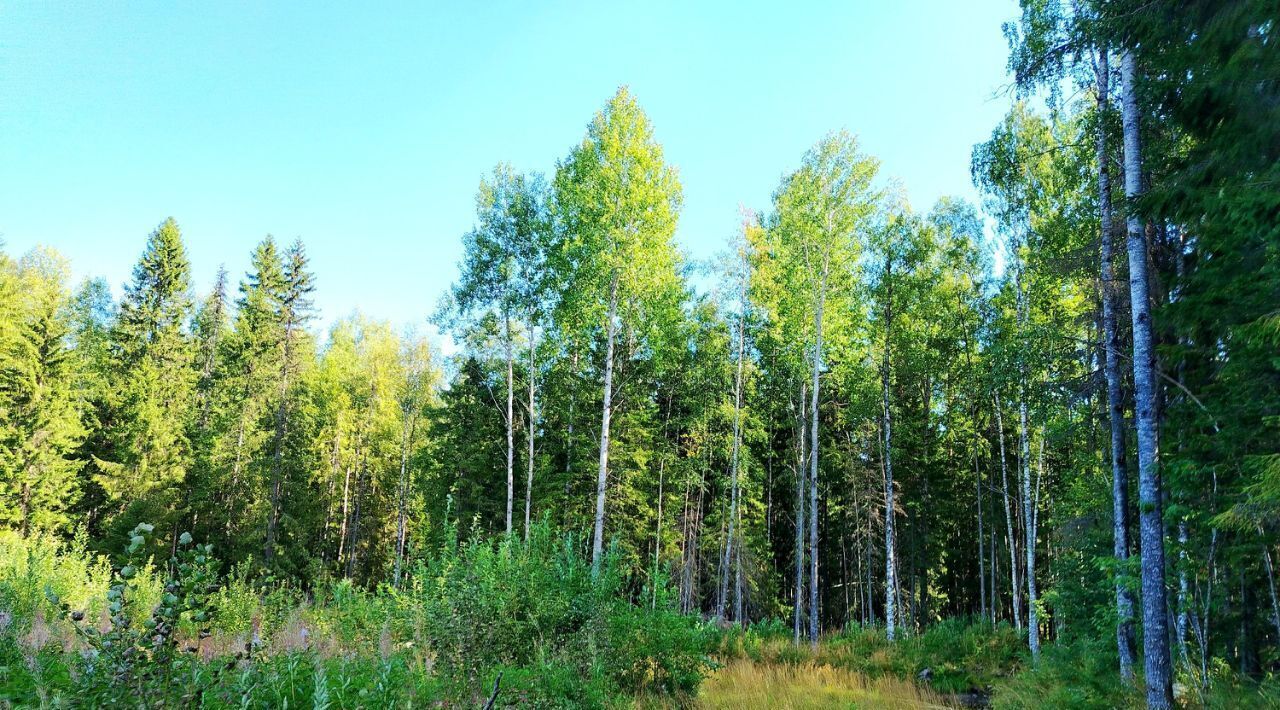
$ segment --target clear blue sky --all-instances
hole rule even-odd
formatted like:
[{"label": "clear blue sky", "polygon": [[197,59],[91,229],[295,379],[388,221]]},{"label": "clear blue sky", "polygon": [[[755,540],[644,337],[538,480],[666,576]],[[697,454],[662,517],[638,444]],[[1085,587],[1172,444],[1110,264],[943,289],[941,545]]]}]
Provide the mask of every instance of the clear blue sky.
[{"label": "clear blue sky", "polygon": [[285,241],[301,236],[311,252],[325,322],[356,310],[403,325],[420,323],[455,276],[462,234],[471,226],[477,181],[499,160],[546,173],[581,138],[589,119],[621,84],[629,84],[648,113],[686,192],[677,239],[695,259],[717,253],[738,224],[738,204],[765,209],[777,182],[826,131],[847,127],[904,185],[920,210],[945,193],[975,199],[968,175],[969,149],[985,137],[1008,106],[1001,22],[1016,15],[1014,0],[979,2],[565,2],[351,3],[41,2],[17,0],[0,9],[0,234],[10,255],[47,243],[71,258],[75,274],[105,276],[118,293],[149,232],[169,214],[183,227],[199,291],[206,291],[221,262],[238,278],[255,243],[268,232]]}]

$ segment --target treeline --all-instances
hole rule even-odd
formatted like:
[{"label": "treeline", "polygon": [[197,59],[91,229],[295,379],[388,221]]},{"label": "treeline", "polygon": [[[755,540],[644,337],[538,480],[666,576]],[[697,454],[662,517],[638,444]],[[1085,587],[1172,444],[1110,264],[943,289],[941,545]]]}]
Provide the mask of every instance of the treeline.
[{"label": "treeline", "polygon": [[169,218],[153,232],[118,305],[112,302],[108,285],[95,279],[69,290],[66,261],[45,247],[0,263],[3,322],[3,493],[6,524],[23,532],[83,533],[96,548],[116,554],[137,522],[151,522],[160,539],[172,544],[183,531],[210,541],[231,561],[252,560],[275,572],[306,579],[324,574],[369,577],[389,573],[404,556],[403,532],[419,510],[408,483],[410,456],[416,469],[426,452],[423,413],[433,405],[439,373],[425,340],[397,335],[388,325],[356,316],[335,323],[321,348],[308,328],[314,284],[302,243],[282,249],[268,236],[252,253],[252,266],[233,295],[225,269],[199,304],[192,297],[190,270],[178,225]]},{"label": "treeline", "polygon": [[233,297],[225,273],[197,306],[177,225],[167,220],[152,236],[119,305],[98,280],[69,291],[64,263],[43,249],[1,266],[0,512],[12,528],[83,534],[105,550],[141,519],[215,543],[225,560],[306,583],[327,577],[399,584],[405,564],[451,536],[524,535],[539,518],[578,534],[594,565],[613,544],[639,592],[670,579],[682,609],[738,622],[786,616],[797,640],[859,623],[911,635],[947,616],[974,616],[1017,626],[1036,657],[1042,641],[1109,638],[1123,678],[1143,667],[1150,706],[1168,706],[1174,672],[1205,685],[1223,662],[1249,674],[1275,663],[1280,621],[1273,567],[1280,482],[1280,171],[1280,95],[1274,2],[1114,2],[1024,2],[1021,19],[1006,26],[1019,100],[972,157],[983,210],[951,198],[917,212],[848,133],[828,134],[782,179],[769,206],[746,212],[723,257],[711,265],[690,262],[673,242],[682,188],[638,102],[623,88],[604,106],[549,178],[500,166],[482,182],[458,280],[432,316],[461,348],[443,363],[423,341],[361,317],[337,322],[322,345],[310,329],[312,278],[301,243],[282,251],[268,237]]}]

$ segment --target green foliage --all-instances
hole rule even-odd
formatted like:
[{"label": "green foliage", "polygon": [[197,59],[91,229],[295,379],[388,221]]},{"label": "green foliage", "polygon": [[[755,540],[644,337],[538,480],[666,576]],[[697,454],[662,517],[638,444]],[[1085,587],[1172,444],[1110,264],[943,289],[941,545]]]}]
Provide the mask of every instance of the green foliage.
[{"label": "green foliage", "polygon": [[[197,306],[182,234],[172,218],[151,233],[117,309],[101,280],[70,289],[66,262],[45,248],[15,260],[0,252],[0,628],[0,704],[56,704],[77,693],[139,702],[327,706],[482,702],[499,671],[513,703],[602,707],[636,694],[684,703],[708,669],[709,634],[696,615],[723,613],[732,577],[743,628],[716,631],[721,655],[910,679],[925,670],[941,692],[995,688],[997,705],[1114,706],[1135,701],[1114,673],[1115,585],[1136,585],[1138,562],[1113,546],[1110,430],[1103,364],[1109,351],[1128,362],[1125,325],[1104,344],[1098,264],[1103,200],[1145,224],[1159,380],[1160,460],[1169,541],[1169,578],[1184,702],[1213,706],[1272,696],[1280,633],[1274,564],[1280,527],[1280,221],[1275,2],[1022,0],[1020,18],[1004,27],[1019,99],[971,157],[986,214],[949,197],[918,213],[847,132],[825,135],[782,180],[765,215],[748,211],[729,291],[700,293],[707,272],[674,243],[683,188],[638,100],[624,87],[608,100],[547,182],[500,164],[480,185],[459,278],[438,318],[460,348],[442,370],[426,341],[359,314],[335,321],[326,335],[310,332],[314,280],[304,247],[262,240],[234,297],[224,271]],[[1135,56],[1146,196],[1130,202],[1096,192],[1121,154],[1113,95],[1079,98],[1065,88],[1105,86],[1104,56]],[[749,622],[789,612],[833,633],[814,652],[791,644],[784,624]],[[1029,580],[1046,654],[1031,665],[1008,622],[1025,618]],[[520,493],[549,522],[519,532],[512,511]],[[593,560],[612,550],[593,572],[575,537],[594,526]],[[889,598],[898,609],[894,644],[878,630]],[[218,546],[220,562],[188,538],[170,539],[181,529]],[[181,549],[167,564],[150,561],[161,549]],[[187,640],[208,652],[184,656]],[[84,615],[68,626],[59,609]]]},{"label": "green foliage", "polygon": [[85,462],[74,454],[87,435],[85,406],[77,387],[83,353],[70,348],[72,304],[66,285],[68,266],[64,259],[50,250],[37,248],[14,264],[0,260],[0,317],[7,321],[0,335],[0,524],[30,534],[38,531],[67,532],[71,523],[70,514],[82,491],[78,475]]},{"label": "green foliage", "polygon": [[[93,704],[141,703],[148,705],[170,696],[171,689],[195,662],[189,654],[198,653],[200,643],[208,638],[214,611],[209,596],[216,589],[211,545],[194,545],[191,536],[185,532],[177,542],[178,552],[170,561],[159,597],[138,629],[137,618],[148,608],[137,581],[142,572],[154,527],[142,522],[131,531],[122,566],[116,571],[106,594],[106,628],[99,628],[92,620],[86,621],[85,612],[58,598],[51,587],[46,589],[50,602],[61,607],[89,648],[76,675],[77,696]],[[185,649],[179,649],[179,626],[184,621],[190,624],[193,640]],[[201,687],[189,687],[184,701],[199,699]]]},{"label": "green foliage", "polygon": [[663,590],[655,597],[643,596],[650,604],[628,602],[616,554],[609,554],[595,575],[572,538],[559,535],[545,522],[534,526],[527,542],[510,537],[495,543],[473,540],[457,547],[447,546],[419,575],[414,593],[421,603],[423,632],[443,673],[470,689],[482,684],[489,670],[518,667],[565,668],[564,674],[552,673],[547,682],[559,685],[572,677],[580,680],[571,690],[561,689],[563,696],[591,705],[586,699],[622,693],[649,692],[687,695],[695,691],[707,664],[700,623],[675,611],[670,593]]},{"label": "green foliage", "polygon": [[[591,567],[572,543],[544,523],[534,526],[528,543],[509,538],[496,545],[475,541],[447,549],[417,570],[407,591],[367,591],[340,580],[306,597],[286,587],[248,581],[242,567],[221,585],[214,575],[211,549],[182,534],[176,555],[157,573],[146,561],[154,550],[151,525],[135,526],[120,566],[109,577],[105,562],[74,548],[13,537],[0,547],[0,602],[5,608],[0,635],[0,698],[17,704],[74,697],[100,704],[172,705],[199,702],[215,707],[309,702],[389,707],[440,699],[467,704],[487,696],[496,673],[503,672],[502,702],[548,706],[605,707],[630,694],[687,699],[694,694],[708,667],[707,630],[697,619],[676,613],[672,593],[663,586],[632,604],[613,554],[593,582]],[[43,585],[46,599],[38,599],[27,590]]]},{"label": "green foliage", "polygon": [[111,330],[110,382],[104,407],[107,424],[100,432],[99,453],[94,456],[95,480],[115,506],[109,522],[113,541],[128,540],[128,529],[143,519],[169,529],[180,505],[181,488],[190,464],[190,443],[186,433],[196,375],[191,367],[193,352],[186,327],[192,311],[190,268],[179,227],[170,217],[153,232],[125,290],[125,296]]},{"label": "green foliage", "polygon": [[992,698],[993,708],[1009,708],[1041,707],[1046,708],[1110,708],[1141,707],[1143,698],[1136,689],[1117,682],[1114,639],[1103,641],[1083,640],[1068,644],[1053,644],[1045,647],[1038,663],[996,684]]}]

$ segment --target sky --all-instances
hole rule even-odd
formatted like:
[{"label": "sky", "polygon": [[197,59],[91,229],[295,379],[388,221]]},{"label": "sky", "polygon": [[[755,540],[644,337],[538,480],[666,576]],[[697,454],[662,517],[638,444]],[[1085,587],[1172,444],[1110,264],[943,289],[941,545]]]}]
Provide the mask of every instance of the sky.
[{"label": "sky", "polygon": [[220,264],[238,281],[262,236],[304,240],[316,275],[320,326],[356,311],[403,326],[422,326],[458,272],[462,236],[474,223],[474,194],[481,178],[498,162],[549,174],[585,132],[589,120],[621,85],[628,85],[650,117],[668,162],[677,166],[685,195],[676,239],[691,259],[707,259],[722,250],[740,222],[740,206],[766,211],[779,180],[829,130],[848,129],[923,211],[943,194],[979,201],[969,179],[969,154],[1010,106],[1001,23],[1017,16],[1015,0],[786,2],[541,2],[493,0],[455,3],[61,2],[13,1],[0,8],[0,239],[12,256],[43,243],[70,258],[74,277],[104,276],[119,294],[151,231],[169,215],[180,223],[198,291],[206,293]]}]

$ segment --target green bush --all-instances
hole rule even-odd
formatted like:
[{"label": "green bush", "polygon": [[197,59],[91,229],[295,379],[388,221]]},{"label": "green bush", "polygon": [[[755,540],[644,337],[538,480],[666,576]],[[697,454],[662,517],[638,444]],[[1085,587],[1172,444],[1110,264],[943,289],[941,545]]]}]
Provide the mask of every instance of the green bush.
[{"label": "green bush", "polygon": [[902,640],[902,649],[906,664],[905,670],[914,677],[928,667],[931,673],[930,687],[940,692],[951,693],[988,689],[1000,679],[1013,673],[1025,663],[1027,654],[1023,634],[1007,624],[972,623],[963,619],[949,619],[929,627],[924,633]]},{"label": "green bush", "polygon": [[418,574],[418,590],[425,636],[443,674],[455,684],[458,695],[473,695],[496,668],[527,668],[549,673],[545,681],[535,681],[522,672],[512,673],[513,682],[521,682],[527,692],[549,697],[551,688],[568,703],[594,707],[600,698],[617,693],[692,694],[708,668],[707,637],[698,621],[677,613],[667,589],[640,595],[650,604],[633,605],[627,598],[615,555],[609,553],[596,571],[578,551],[574,539],[556,534],[545,522],[534,527],[527,542],[507,537],[495,544],[474,541],[460,546],[451,543]]},{"label": "green bush", "polygon": [[1018,673],[995,684],[991,704],[996,708],[1091,708],[1106,709],[1144,706],[1140,694],[1120,682],[1114,644],[1095,640],[1080,640],[1067,644],[1048,644],[1043,647],[1039,661],[1033,665],[1029,663]]},{"label": "green bush", "polygon": [[[6,614],[13,622],[25,626],[38,617],[55,624],[60,614],[58,607],[49,601],[46,590],[50,590],[59,598],[93,618],[101,614],[107,606],[105,596],[112,580],[112,568],[106,557],[88,553],[80,541],[65,544],[52,537],[38,534],[23,538],[17,531],[0,530],[0,613]],[[150,565],[142,565],[134,581],[140,597],[158,600],[160,581],[155,579]]]},{"label": "green bush", "polygon": [[613,553],[595,571],[572,538],[560,536],[545,523],[535,527],[528,542],[510,539],[449,545],[434,558],[420,564],[404,590],[361,588],[339,580],[304,592],[238,567],[219,585],[210,548],[182,535],[175,555],[162,565],[148,560],[153,546],[150,526],[136,527],[118,569],[76,546],[43,539],[0,538],[0,707],[69,704],[230,707],[407,707],[445,702],[469,707],[487,700],[497,673],[503,673],[500,706],[596,708],[619,705],[639,696],[681,704],[693,696],[710,666],[708,655],[713,629],[695,617],[680,614],[665,579],[633,595]]},{"label": "green bush", "polygon": [[[190,535],[184,533],[178,542],[176,553],[167,566],[168,573],[157,599],[150,599],[139,582],[150,578],[141,575],[153,528],[144,522],[132,529],[123,564],[116,572],[105,595],[109,617],[105,628],[100,628],[80,609],[73,609],[70,603],[58,597],[52,586],[46,588],[47,599],[69,618],[89,649],[76,672],[77,696],[94,704],[152,704],[163,696],[197,665],[185,652],[196,653],[201,642],[208,637],[213,614],[210,596],[216,590],[212,545],[194,545]],[[195,633],[188,647],[179,650],[179,624],[185,620]],[[187,701],[198,698],[198,685],[181,699]],[[135,623],[138,616],[146,616],[142,624]]]}]

